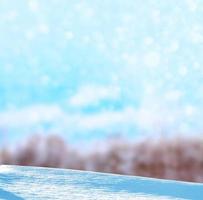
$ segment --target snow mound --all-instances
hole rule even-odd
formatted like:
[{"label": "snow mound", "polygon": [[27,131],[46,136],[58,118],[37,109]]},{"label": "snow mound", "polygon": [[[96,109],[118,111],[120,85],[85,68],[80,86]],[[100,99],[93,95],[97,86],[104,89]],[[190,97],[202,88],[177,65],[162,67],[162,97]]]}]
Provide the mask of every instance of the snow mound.
[{"label": "snow mound", "polygon": [[203,194],[203,185],[183,182],[169,181],[147,178],[124,176],[89,172],[85,172],[72,170],[67,170],[44,168],[8,166],[0,166],[0,199],[18,200],[27,199],[42,199],[70,200],[74,199],[91,200],[108,200],[112,199],[121,200],[131,199],[136,200],[152,200],[154,199],[159,200],[190,199],[201,199],[201,194]]}]

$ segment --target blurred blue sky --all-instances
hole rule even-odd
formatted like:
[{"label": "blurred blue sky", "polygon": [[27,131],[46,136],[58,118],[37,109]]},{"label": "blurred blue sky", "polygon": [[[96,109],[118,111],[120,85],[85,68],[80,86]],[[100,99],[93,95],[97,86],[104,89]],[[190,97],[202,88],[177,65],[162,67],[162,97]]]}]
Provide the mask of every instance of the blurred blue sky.
[{"label": "blurred blue sky", "polygon": [[122,133],[129,136],[147,133],[153,134],[163,132],[170,134],[178,133],[191,134],[200,133],[203,127],[202,123],[203,115],[203,59],[202,55],[203,49],[203,2],[199,0],[170,1],[152,0],[141,1],[137,0],[106,0],[102,1],[96,0],[41,0],[15,0],[11,2],[4,0],[0,0],[0,99],[0,132],[6,132],[14,139],[35,132],[50,132],[63,133],[70,139],[74,140],[96,138],[100,138],[112,133]]}]

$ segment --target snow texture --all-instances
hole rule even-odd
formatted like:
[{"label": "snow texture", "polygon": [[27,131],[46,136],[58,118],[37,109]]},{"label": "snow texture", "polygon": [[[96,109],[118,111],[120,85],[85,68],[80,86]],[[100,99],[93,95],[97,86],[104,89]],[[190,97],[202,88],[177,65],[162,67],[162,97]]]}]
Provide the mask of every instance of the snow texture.
[{"label": "snow texture", "polygon": [[42,199],[70,200],[74,199],[89,200],[132,200],[164,200],[187,199],[192,199],[196,200],[201,199],[203,192],[203,185],[190,183],[154,179],[106,174],[68,170],[42,168],[26,167],[8,166],[0,166],[0,199],[9,200],[21,200]]}]

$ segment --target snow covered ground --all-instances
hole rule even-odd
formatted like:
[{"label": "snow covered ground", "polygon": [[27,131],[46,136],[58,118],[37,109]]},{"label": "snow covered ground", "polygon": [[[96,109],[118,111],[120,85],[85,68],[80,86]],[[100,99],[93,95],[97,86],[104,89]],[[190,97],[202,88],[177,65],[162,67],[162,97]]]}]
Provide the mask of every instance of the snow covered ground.
[{"label": "snow covered ground", "polygon": [[0,199],[12,200],[35,199],[55,199],[70,200],[74,199],[91,200],[115,200],[128,200],[135,199],[141,200],[146,199],[155,200],[170,199],[195,199],[193,200],[201,199],[203,192],[203,185],[183,182],[169,181],[137,177],[124,176],[87,172],[68,170],[28,167],[6,166],[0,166]]}]

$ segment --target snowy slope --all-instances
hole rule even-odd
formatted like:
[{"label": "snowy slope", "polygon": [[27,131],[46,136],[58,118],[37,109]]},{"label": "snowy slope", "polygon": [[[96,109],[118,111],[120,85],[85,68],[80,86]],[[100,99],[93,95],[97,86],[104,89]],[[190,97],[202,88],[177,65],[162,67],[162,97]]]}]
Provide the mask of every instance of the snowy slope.
[{"label": "snowy slope", "polygon": [[115,199],[119,200],[121,199],[125,200],[130,199],[148,199],[152,200],[167,199],[192,199],[196,200],[201,199],[203,192],[203,184],[196,184],[171,181],[165,181],[154,179],[136,177],[122,176],[106,174],[57,169],[27,167],[7,166],[0,166],[0,199],[18,200],[27,199],[61,199],[74,200],[78,199],[89,200],[93,199],[110,200]]}]

